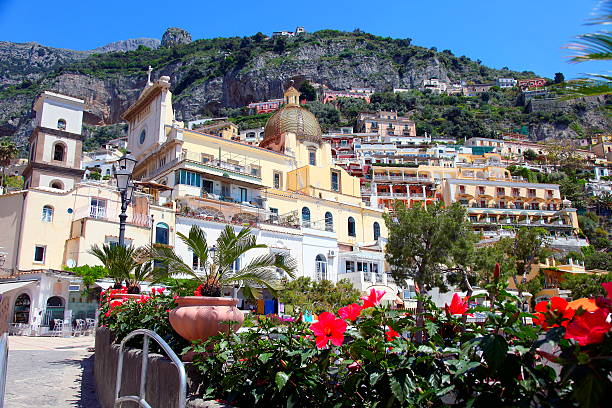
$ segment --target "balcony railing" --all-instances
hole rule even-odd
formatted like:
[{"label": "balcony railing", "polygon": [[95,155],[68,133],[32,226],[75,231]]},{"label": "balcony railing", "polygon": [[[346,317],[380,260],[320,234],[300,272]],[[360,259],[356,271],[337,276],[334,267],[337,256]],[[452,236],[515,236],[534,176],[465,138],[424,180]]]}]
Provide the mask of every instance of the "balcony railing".
[{"label": "balcony railing", "polygon": [[[120,212],[118,208],[110,208],[90,205],[85,207],[80,208],[75,211],[75,219],[89,218],[106,221],[119,222],[119,216]],[[151,227],[151,220],[149,215],[144,213],[135,213],[131,207],[129,208],[127,214],[128,214],[127,223],[133,225],[145,227]]]}]

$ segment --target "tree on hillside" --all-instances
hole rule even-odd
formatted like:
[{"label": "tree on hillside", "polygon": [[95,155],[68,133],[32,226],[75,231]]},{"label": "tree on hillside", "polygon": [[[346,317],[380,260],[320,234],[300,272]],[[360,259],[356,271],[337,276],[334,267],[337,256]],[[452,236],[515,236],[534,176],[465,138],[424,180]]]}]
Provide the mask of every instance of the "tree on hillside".
[{"label": "tree on hillside", "polygon": [[595,298],[599,296],[606,296],[606,292],[601,285],[603,283],[612,281],[612,272],[605,274],[565,274],[563,280],[560,285],[562,289],[571,290],[572,298],[576,299],[585,297],[588,298]]},{"label": "tree on hillside", "polygon": [[6,170],[9,165],[10,167],[11,160],[18,156],[18,149],[15,143],[11,141],[7,138],[3,138],[5,139],[0,140],[0,165],[2,168],[2,178],[0,186],[5,187],[6,185]]},{"label": "tree on hillside", "polygon": [[[445,208],[442,203],[436,203],[422,207],[406,208],[403,204],[398,203],[393,213],[383,215],[389,232],[385,256],[391,267],[391,273],[393,277],[400,285],[404,284],[408,278],[412,278],[421,295],[433,287],[446,288],[444,276],[455,264],[453,257],[457,252],[457,246],[462,245],[472,234],[471,225],[467,219],[465,209],[457,203]],[[417,301],[417,325],[422,328],[423,322],[422,318],[423,306],[422,300]],[[417,339],[421,339],[421,333],[417,332]]]},{"label": "tree on hillside", "polygon": [[560,72],[556,72],[554,78],[554,83],[557,84],[563,83],[565,80],[564,74]]},{"label": "tree on hillside", "polygon": [[317,100],[317,92],[313,85],[308,81],[304,81],[299,88],[299,92],[300,92],[302,97],[306,99],[308,101],[313,101]]},{"label": "tree on hillside", "polygon": [[524,287],[527,282],[527,276],[530,271],[532,266],[545,260],[551,253],[547,246],[548,242],[548,234],[546,230],[542,228],[533,228],[521,227],[516,233],[507,250],[507,255],[514,260],[514,273],[511,277],[519,292],[519,297],[521,297]]},{"label": "tree on hillside", "polygon": [[534,150],[530,149],[527,149],[523,154],[524,159],[528,161],[532,161],[536,160],[538,156],[536,152]]}]

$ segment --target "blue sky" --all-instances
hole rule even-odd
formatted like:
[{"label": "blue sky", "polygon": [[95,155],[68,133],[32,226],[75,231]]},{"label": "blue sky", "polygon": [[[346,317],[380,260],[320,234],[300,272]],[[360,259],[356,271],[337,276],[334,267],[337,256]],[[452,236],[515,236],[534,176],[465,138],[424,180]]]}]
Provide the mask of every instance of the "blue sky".
[{"label": "blue sky", "polygon": [[599,0],[458,0],[336,1],[332,0],[272,1],[261,2],[238,0],[225,1],[209,0],[192,1],[82,0],[0,0],[0,40],[16,42],[34,41],[49,46],[82,50],[94,48],[118,40],[140,37],[160,38],[167,27],[176,26],[188,30],[194,39],[218,37],[252,35],[259,31],[268,34],[273,31],[304,26],[308,32],[327,28],[350,31],[357,28],[377,35],[413,39],[413,44],[451,50],[456,54],[482,60],[484,64],[498,68],[505,66],[515,70],[531,70],[540,75],[551,77],[557,72],[563,72],[568,79],[582,73],[609,70],[610,66],[603,63],[568,64],[567,59],[569,51],[562,48],[576,35],[594,29],[583,25]]}]

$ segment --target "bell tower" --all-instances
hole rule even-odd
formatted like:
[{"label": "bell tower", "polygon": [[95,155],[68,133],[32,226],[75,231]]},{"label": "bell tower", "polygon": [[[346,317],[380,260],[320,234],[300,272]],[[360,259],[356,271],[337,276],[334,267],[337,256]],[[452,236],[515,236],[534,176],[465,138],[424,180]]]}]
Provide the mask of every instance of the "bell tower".
[{"label": "bell tower", "polygon": [[61,190],[71,190],[82,178],[85,171],[81,169],[82,143],[83,145],[82,125],[84,101],[80,99],[47,91],[45,91],[37,99],[34,105],[34,111],[36,112],[35,127],[29,139],[30,150],[29,157],[29,162],[24,172],[24,188],[39,187],[46,187]]}]

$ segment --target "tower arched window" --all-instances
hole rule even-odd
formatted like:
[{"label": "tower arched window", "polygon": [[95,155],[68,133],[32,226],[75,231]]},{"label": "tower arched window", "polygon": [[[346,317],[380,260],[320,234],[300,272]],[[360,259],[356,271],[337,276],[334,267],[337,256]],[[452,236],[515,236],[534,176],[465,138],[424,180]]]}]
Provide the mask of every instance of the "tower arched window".
[{"label": "tower arched window", "polygon": [[65,148],[63,144],[59,143],[58,143],[54,145],[53,156],[53,160],[56,161],[64,161],[65,153]]},{"label": "tower arched window", "polygon": [[325,215],[325,230],[328,231],[332,232],[333,230],[333,216],[331,212],[326,212]]},{"label": "tower arched window", "polygon": [[307,207],[303,207],[301,213],[302,222],[302,226],[306,227],[310,227],[310,223],[311,217],[310,209]]},{"label": "tower arched window", "polygon": [[327,261],[324,255],[320,254],[318,255],[317,255],[315,259],[316,279],[319,280],[323,280],[328,279],[327,276]]},{"label": "tower arched window", "polygon": [[45,222],[52,222],[53,220],[53,215],[54,211],[52,206],[48,205],[44,205],[42,211],[42,221]]},{"label": "tower arched window", "polygon": [[380,237],[380,225],[378,222],[374,222],[373,227],[373,232],[374,240],[378,240]]},{"label": "tower arched window", "polygon": [[29,294],[23,293],[16,298],[14,305],[14,310],[13,323],[29,323],[30,308],[31,304],[31,300]]},{"label": "tower arched window", "polygon": [[64,119],[59,119],[57,123],[57,128],[61,130],[65,130],[66,128],[66,120]]},{"label": "tower arched window", "polygon": [[50,184],[50,187],[54,189],[64,190],[64,185],[61,181],[57,180],[53,180]]},{"label": "tower arched window", "polygon": [[167,224],[163,223],[159,223],[156,225],[155,236],[155,243],[167,245],[169,244],[169,228]]},{"label": "tower arched window", "polygon": [[348,235],[352,237],[356,237],[356,226],[355,221],[353,217],[349,217],[348,220]]}]

